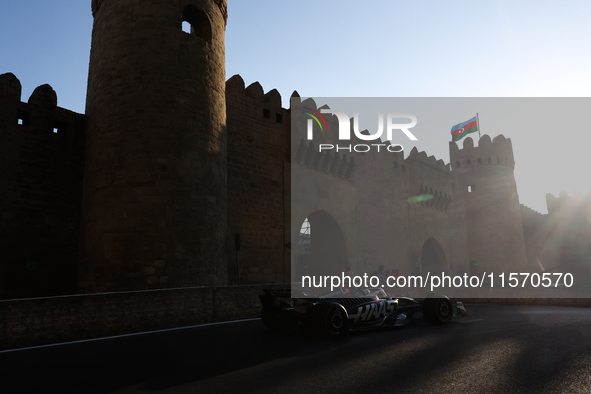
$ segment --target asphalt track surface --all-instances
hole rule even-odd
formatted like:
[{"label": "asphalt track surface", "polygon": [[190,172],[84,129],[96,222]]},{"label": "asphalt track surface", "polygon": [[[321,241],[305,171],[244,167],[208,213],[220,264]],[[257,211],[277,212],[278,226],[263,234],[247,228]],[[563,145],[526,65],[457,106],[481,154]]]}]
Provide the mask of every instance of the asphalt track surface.
[{"label": "asphalt track surface", "polygon": [[406,327],[349,333],[339,340],[327,339],[308,332],[280,335],[268,331],[259,320],[170,331],[95,341],[0,353],[0,393],[326,393],[591,393],[591,309],[580,308],[473,305],[467,307],[469,316],[444,326],[432,326],[418,316]]}]

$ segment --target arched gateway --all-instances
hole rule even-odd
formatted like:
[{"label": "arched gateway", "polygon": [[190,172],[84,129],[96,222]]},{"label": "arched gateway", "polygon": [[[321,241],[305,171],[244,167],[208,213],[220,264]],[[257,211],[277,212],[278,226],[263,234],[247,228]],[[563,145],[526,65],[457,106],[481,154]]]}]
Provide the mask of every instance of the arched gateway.
[{"label": "arched gateway", "polygon": [[310,214],[304,221],[301,227],[299,239],[296,254],[296,270],[295,277],[296,281],[300,281],[302,275],[337,275],[344,271],[348,263],[348,259],[344,236],[339,225],[332,215],[321,209]]},{"label": "arched gateway", "polygon": [[435,273],[440,273],[444,271],[448,271],[448,267],[444,251],[439,242],[435,238],[431,237],[426,240],[421,250],[421,262],[422,272],[425,276],[428,272]]}]

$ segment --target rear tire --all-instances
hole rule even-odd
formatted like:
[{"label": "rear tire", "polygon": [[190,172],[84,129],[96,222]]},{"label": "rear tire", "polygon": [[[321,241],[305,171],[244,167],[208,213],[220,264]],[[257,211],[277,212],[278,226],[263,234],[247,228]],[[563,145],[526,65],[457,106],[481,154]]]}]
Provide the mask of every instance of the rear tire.
[{"label": "rear tire", "polygon": [[447,297],[441,297],[437,298],[428,298],[424,300],[423,307],[423,313],[429,322],[433,324],[440,325],[446,324],[450,322],[453,316],[453,309],[451,303]]},{"label": "rear tire", "polygon": [[327,335],[333,337],[339,337],[348,331],[348,317],[346,311],[342,308],[336,306],[332,306],[327,309],[324,320],[324,330]]}]

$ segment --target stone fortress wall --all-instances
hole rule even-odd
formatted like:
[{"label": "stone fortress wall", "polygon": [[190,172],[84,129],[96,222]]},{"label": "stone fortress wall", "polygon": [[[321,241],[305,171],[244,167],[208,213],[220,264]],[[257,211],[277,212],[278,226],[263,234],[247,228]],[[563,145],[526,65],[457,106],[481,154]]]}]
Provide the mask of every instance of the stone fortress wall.
[{"label": "stone fortress wall", "polygon": [[[548,197],[549,215],[540,215],[519,204],[513,170],[515,162],[510,138],[482,136],[475,148],[473,138],[465,138],[461,147],[450,141],[450,165],[414,148],[405,159],[403,152],[384,156],[318,155],[314,146],[291,134],[291,111],[274,88],[266,93],[257,82],[247,87],[238,75],[225,80],[224,35],[227,13],[225,0],[123,1],[93,0],[94,19],[86,114],[77,114],[57,106],[57,95],[47,84],[37,88],[27,103],[21,102],[19,80],[11,73],[0,75],[0,161],[0,241],[4,252],[0,267],[0,298],[12,298],[67,294],[290,282],[293,273],[291,259],[302,222],[307,217],[318,234],[328,234],[327,243],[338,248],[314,250],[317,261],[330,255],[343,269],[349,264],[354,272],[373,272],[380,263],[410,275],[420,258],[423,269],[456,273],[468,272],[470,260],[477,261],[483,271],[510,270],[517,272],[538,270],[540,257],[545,270],[586,256],[587,222],[589,198]],[[305,189],[292,191],[292,167],[297,165],[311,182]],[[555,234],[568,227],[576,217],[578,224],[568,242]],[[190,34],[181,30],[183,20],[193,25]],[[313,201],[298,196],[314,194]],[[316,108],[314,101],[301,103]]]},{"label": "stone fortress wall", "polygon": [[5,298],[23,295],[50,295],[76,292],[75,286],[78,258],[78,246],[80,219],[81,214],[85,133],[88,117],[57,106],[57,94],[48,84],[37,87],[27,102],[21,102],[21,83],[12,73],[0,75],[0,194],[0,247],[2,254],[0,261],[0,297]]}]

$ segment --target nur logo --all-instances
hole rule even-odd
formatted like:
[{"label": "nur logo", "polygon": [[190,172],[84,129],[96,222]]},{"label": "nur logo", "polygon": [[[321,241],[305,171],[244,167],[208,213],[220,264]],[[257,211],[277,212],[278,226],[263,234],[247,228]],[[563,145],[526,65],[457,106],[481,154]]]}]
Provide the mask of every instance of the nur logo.
[{"label": "nur logo", "polygon": [[[324,130],[323,123],[326,128],[328,134],[328,127],[326,122],[323,116],[317,111],[308,107],[304,107],[302,112],[313,118],[307,121],[307,136],[308,140],[311,140],[313,135],[313,125],[312,119],[317,123],[322,131]],[[322,119],[322,123],[320,121]]]},{"label": "nur logo", "polygon": [[[387,113],[385,117],[383,113],[378,113],[378,131],[373,134],[367,134],[359,130],[359,117],[358,113],[354,113],[353,120],[353,131],[357,139],[364,141],[373,141],[377,140],[378,143],[368,144],[359,144],[342,146],[330,144],[319,144],[319,151],[335,149],[338,153],[341,150],[346,150],[350,152],[367,152],[371,150],[377,150],[378,153],[382,147],[389,152],[400,152],[404,149],[402,145],[398,144],[388,144],[380,143],[385,129],[385,134],[386,140],[391,141],[395,130],[400,130],[411,140],[415,141],[418,139],[408,130],[417,124],[417,119],[415,115],[408,113]],[[302,112],[310,117],[307,121],[307,140],[313,140],[313,134],[314,120],[323,132],[325,128],[328,134],[328,128],[327,123],[322,115],[327,113],[336,116],[338,121],[338,141],[347,141],[351,140],[351,123],[350,119],[346,113],[338,110],[322,108],[320,112],[308,107],[303,107]],[[409,123],[398,123],[395,119],[410,119]]]}]

